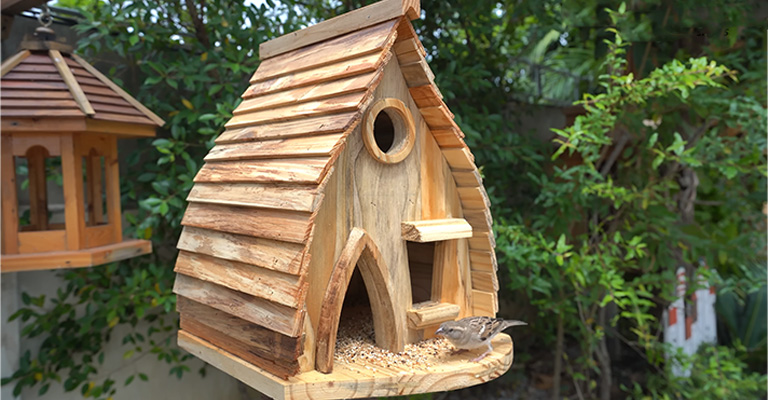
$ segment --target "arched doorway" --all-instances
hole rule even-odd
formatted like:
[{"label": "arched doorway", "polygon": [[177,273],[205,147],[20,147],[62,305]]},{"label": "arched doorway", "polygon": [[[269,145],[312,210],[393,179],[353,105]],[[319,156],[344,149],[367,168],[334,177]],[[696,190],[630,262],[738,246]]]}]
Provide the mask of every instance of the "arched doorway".
[{"label": "arched doorway", "polygon": [[377,346],[395,352],[401,352],[404,347],[404,327],[396,320],[391,285],[388,279],[388,273],[378,249],[367,233],[363,229],[353,228],[338,260],[334,266],[321,308],[316,341],[316,370],[325,373],[332,372],[335,347],[342,307],[349,283],[356,266],[359,267],[369,298]]}]

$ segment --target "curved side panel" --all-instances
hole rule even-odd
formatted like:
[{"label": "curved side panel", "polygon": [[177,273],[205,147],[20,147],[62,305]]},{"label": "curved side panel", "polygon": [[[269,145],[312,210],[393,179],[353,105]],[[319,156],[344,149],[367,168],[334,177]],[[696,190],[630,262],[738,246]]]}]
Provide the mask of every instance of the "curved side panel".
[{"label": "curved side panel", "polygon": [[364,230],[359,228],[353,228],[338,260],[334,266],[322,305],[317,333],[316,369],[323,373],[331,373],[333,369],[333,357],[341,312],[344,299],[354,268],[358,265],[369,296],[377,346],[399,353],[404,347],[404,327],[397,323],[394,313],[392,289],[387,277],[386,267],[377,247]]}]

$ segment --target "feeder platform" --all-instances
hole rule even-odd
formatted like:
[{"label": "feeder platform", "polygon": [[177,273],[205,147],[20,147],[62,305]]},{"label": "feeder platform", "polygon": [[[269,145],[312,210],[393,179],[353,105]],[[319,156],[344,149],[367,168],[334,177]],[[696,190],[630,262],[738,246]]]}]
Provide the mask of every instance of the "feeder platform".
[{"label": "feeder platform", "polygon": [[399,370],[395,367],[384,368],[359,362],[353,363],[335,362],[332,374],[324,374],[317,371],[304,372],[284,380],[193,335],[180,331],[178,337],[179,346],[199,358],[275,400],[285,400],[359,398],[394,396],[455,390],[484,383],[503,375],[510,367],[513,361],[513,343],[509,335],[501,333],[493,341],[493,351],[482,360],[477,362],[469,361],[485,350],[485,348],[457,354],[446,354],[438,364],[419,370]]}]

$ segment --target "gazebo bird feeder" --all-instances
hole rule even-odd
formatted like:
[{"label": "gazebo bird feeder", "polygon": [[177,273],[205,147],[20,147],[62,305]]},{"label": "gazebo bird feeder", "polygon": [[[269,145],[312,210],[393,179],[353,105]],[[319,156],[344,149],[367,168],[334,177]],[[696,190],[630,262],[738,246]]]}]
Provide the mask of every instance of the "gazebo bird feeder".
[{"label": "gazebo bird feeder", "polygon": [[479,362],[470,361],[480,353],[453,354],[447,341],[434,338],[435,329],[443,322],[470,316],[495,316],[498,309],[496,263],[488,197],[472,155],[440,93],[425,59],[425,52],[410,22],[421,14],[418,0],[384,0],[260,45],[261,62],[237,108],[195,178],[182,224],[174,287],[181,324],[178,341],[182,348],[274,399],[330,399],[387,396],[451,390],[487,382],[508,371],[514,350],[510,336],[500,333],[493,342],[493,351]]},{"label": "gazebo bird feeder", "polygon": [[[52,30],[44,26],[38,28],[34,36],[28,35],[22,43],[22,50],[4,62],[1,68],[2,103],[0,109],[2,128],[2,272],[92,266],[150,253],[151,241],[124,239],[122,235],[117,138],[153,137],[157,127],[164,125],[162,120],[88,63],[71,52],[71,47],[56,40]],[[63,219],[56,213],[54,201],[64,202]]]}]

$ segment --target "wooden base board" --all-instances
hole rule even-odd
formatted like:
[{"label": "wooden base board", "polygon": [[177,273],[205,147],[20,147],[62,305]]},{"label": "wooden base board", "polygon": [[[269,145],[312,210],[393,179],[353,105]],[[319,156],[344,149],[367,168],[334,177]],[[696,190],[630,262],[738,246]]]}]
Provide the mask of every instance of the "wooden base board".
[{"label": "wooden base board", "polygon": [[7,255],[3,254],[0,260],[1,273],[38,270],[87,267],[104,264],[151,253],[152,245],[149,240],[127,240],[119,243],[79,250]]},{"label": "wooden base board", "polygon": [[335,362],[332,374],[325,374],[315,371],[309,371],[283,380],[203,340],[184,331],[179,331],[178,338],[179,346],[199,358],[275,400],[285,400],[359,398],[394,396],[454,390],[484,383],[501,376],[510,368],[513,360],[513,342],[507,334],[499,334],[493,341],[494,351],[478,363],[469,361],[479,355],[484,349],[447,356],[441,363],[414,372],[401,369],[378,368],[375,373],[371,365]]}]

